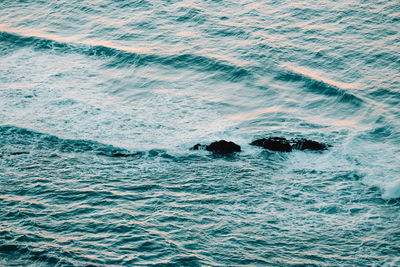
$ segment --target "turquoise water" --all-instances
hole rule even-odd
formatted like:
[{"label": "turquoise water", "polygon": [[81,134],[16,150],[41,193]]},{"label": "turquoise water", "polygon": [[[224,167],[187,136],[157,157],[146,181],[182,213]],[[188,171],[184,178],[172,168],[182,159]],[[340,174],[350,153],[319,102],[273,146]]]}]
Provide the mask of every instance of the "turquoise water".
[{"label": "turquoise water", "polygon": [[[109,0],[87,1],[22,1],[0,1],[0,266],[135,266],[139,265],[206,266],[258,265],[283,266],[293,265],[400,266],[400,3],[396,1],[205,1],[123,1]],[[330,144],[332,148],[323,152],[297,151],[289,153],[273,152],[248,145],[253,140],[264,136],[302,137]],[[209,143],[221,139],[233,141],[242,146],[242,152],[229,156],[213,155],[206,151],[189,151],[195,143]]]}]

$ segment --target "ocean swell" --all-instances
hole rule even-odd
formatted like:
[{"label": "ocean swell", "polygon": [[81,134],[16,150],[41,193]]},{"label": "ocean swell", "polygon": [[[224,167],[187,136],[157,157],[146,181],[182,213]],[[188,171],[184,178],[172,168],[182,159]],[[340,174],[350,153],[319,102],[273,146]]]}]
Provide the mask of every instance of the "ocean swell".
[{"label": "ocean swell", "polygon": [[149,54],[145,54],[127,50],[127,48],[124,48],[101,45],[93,43],[89,44],[60,41],[43,37],[33,36],[26,36],[4,31],[0,31],[0,43],[6,43],[10,46],[15,47],[30,47],[41,50],[51,50],[60,53],[77,53],[85,55],[103,58],[105,57],[110,59],[106,66],[111,67],[124,67],[145,66],[151,64],[159,64],[179,69],[182,68],[194,69],[198,71],[223,73],[226,79],[233,81],[242,79],[251,76],[251,72],[247,68],[231,64],[215,58],[208,57],[192,54],[167,55]]}]

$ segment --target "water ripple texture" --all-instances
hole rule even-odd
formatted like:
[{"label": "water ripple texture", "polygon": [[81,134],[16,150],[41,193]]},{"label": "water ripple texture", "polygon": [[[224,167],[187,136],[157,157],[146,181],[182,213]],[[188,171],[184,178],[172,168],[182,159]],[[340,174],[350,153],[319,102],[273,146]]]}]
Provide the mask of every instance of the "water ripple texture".
[{"label": "water ripple texture", "polygon": [[[21,0],[0,2],[0,266],[7,266],[389,266],[400,266],[400,5],[398,1],[271,1],[144,0],[136,1]],[[321,152],[308,151],[276,152],[249,145],[252,140],[271,136],[316,140],[330,145],[328,150]],[[222,139],[241,145],[242,152],[231,155],[222,155],[190,150],[196,143],[207,144]]]}]

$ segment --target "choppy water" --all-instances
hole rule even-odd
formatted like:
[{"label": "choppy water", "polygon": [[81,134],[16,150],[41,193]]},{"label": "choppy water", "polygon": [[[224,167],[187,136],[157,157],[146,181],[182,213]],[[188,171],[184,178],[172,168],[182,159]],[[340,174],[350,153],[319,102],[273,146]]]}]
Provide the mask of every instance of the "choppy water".
[{"label": "choppy water", "polygon": [[[215,1],[123,1],[109,0],[87,1],[20,1],[0,1],[0,265],[9,266],[31,265],[35,266],[206,265],[385,265],[400,265],[400,2],[396,1]],[[263,136],[303,137],[332,144],[331,149],[321,153],[299,151],[290,153],[270,152],[247,145],[250,141]],[[220,139],[231,140],[241,145],[243,152],[230,157],[214,156],[205,151],[188,151],[196,143],[208,143]],[[114,157],[119,154],[132,154],[127,157]]]}]

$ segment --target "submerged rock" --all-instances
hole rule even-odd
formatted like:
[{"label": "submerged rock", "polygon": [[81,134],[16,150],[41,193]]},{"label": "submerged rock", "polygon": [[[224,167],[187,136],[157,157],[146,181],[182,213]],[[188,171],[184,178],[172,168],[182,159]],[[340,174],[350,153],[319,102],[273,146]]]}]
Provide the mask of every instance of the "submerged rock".
[{"label": "submerged rock", "polygon": [[310,140],[303,138],[296,138],[289,140],[285,138],[281,137],[270,137],[266,138],[258,139],[250,143],[250,145],[259,146],[269,150],[275,151],[286,152],[290,152],[294,149],[301,150],[307,150],[320,151],[325,150],[330,146],[316,141]]},{"label": "submerged rock", "polygon": [[286,152],[290,152],[292,151],[292,147],[290,141],[285,138],[279,137],[268,137],[270,138],[266,138],[258,139],[250,143],[250,145],[259,146],[264,147],[262,148],[268,149],[274,151]]},{"label": "submerged rock", "polygon": [[211,143],[210,145],[205,145],[197,144],[192,147],[191,150],[205,150],[221,154],[230,154],[235,152],[239,152],[241,151],[241,147],[233,142],[222,140]]},{"label": "submerged rock", "polygon": [[113,152],[112,157],[133,157],[142,155],[142,153],[138,152],[134,153],[114,153]]},{"label": "submerged rock", "polygon": [[[272,151],[286,152],[290,152],[294,150],[307,150],[320,151],[328,149],[329,145],[315,141],[303,138],[299,138],[287,139],[283,137],[270,137],[266,138],[263,138],[252,141],[249,145],[259,146]],[[221,141],[214,142],[209,145],[195,144],[190,150],[205,150],[221,154],[228,154],[241,151],[241,147],[233,142],[223,140],[219,140]]]},{"label": "submerged rock", "polygon": [[193,146],[190,150],[205,150],[207,146],[205,145],[197,144]]}]

